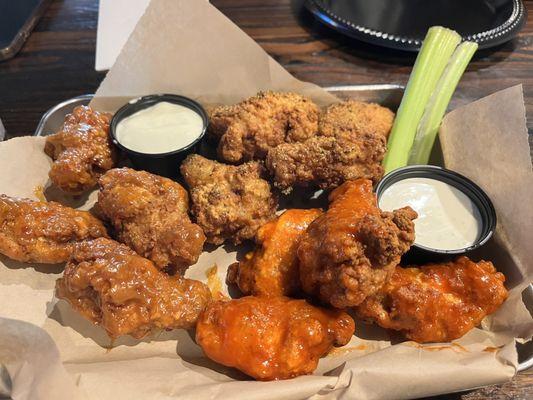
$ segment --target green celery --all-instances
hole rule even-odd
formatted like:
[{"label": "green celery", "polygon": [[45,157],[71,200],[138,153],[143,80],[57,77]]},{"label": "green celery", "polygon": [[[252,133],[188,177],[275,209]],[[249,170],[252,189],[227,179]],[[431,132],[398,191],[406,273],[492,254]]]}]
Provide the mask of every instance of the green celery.
[{"label": "green celery", "polygon": [[388,142],[388,150],[383,163],[386,173],[407,164],[410,150],[414,141],[416,130],[430,97],[450,58],[461,40],[461,36],[454,31],[437,26],[429,29],[417,58],[394,122]]},{"label": "green celery", "polygon": [[409,157],[409,164],[428,164],[432,148],[443,117],[456,87],[466,68],[478,47],[477,43],[469,42],[465,42],[458,46],[449,62],[434,91],[425,110],[421,120],[419,124]]}]

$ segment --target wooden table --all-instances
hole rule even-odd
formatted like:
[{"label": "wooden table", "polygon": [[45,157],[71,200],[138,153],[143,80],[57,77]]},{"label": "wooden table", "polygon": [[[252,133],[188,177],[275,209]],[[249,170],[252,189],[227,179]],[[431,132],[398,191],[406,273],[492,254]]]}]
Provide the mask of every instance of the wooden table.
[{"label": "wooden table", "polygon": [[[29,135],[33,133],[41,116],[47,109],[61,101],[82,94],[94,92],[104,75],[94,71],[97,6],[97,0],[55,0],[20,53],[14,59],[0,64],[0,116],[7,131],[7,137]],[[338,35],[318,24],[301,9],[302,0],[211,0],[214,4],[262,46],[270,54],[298,78],[323,85],[377,83],[396,83],[405,84],[413,63],[412,55],[375,48]],[[533,1],[526,1],[530,14],[526,27],[516,39],[493,50],[480,52],[467,71],[456,94],[456,103],[468,102],[515,84],[523,83],[530,134],[533,130]],[[533,399],[533,371],[521,374],[509,383],[461,394],[441,396],[435,399]]]}]

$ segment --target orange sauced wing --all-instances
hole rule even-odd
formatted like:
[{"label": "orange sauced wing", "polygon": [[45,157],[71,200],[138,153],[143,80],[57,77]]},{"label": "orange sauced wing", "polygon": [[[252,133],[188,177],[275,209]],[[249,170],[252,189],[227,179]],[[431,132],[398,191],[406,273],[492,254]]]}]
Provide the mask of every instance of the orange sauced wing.
[{"label": "orange sauced wing", "polygon": [[318,209],[292,209],[286,211],[274,221],[269,222],[261,227],[256,236],[257,248],[252,252],[246,255],[243,261],[231,265],[228,274],[228,283],[236,283],[240,289],[245,295],[272,296],[289,296],[297,292],[300,286],[296,251],[299,240],[311,222],[323,212]]},{"label": "orange sauced wing", "polygon": [[343,345],[349,342],[355,328],[353,319],[347,314],[339,310],[332,311],[312,306],[303,300],[295,300],[284,297],[250,297],[228,301],[218,301],[210,304],[202,314],[197,325],[196,340],[208,357],[221,364],[236,368],[257,380],[269,380],[286,379],[313,372],[317,365],[319,358],[327,354],[334,345]]},{"label": "orange sauced wing", "polygon": [[507,297],[507,291],[504,286],[505,277],[494,269],[492,263],[484,261],[477,263],[473,262],[466,257],[460,257],[454,262],[427,265],[420,268],[407,268],[397,267],[390,281],[375,295],[365,300],[357,309],[358,316],[376,323],[385,328],[401,331],[409,338],[417,342],[445,342],[457,339],[479,324],[485,316],[496,311]]}]

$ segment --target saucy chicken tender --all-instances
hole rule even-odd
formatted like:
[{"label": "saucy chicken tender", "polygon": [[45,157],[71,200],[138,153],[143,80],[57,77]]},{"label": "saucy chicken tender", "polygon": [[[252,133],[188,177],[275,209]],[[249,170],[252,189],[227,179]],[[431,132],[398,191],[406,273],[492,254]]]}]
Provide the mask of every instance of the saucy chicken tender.
[{"label": "saucy chicken tender", "polygon": [[303,290],[338,308],[357,306],[367,297],[376,293],[391,276],[402,255],[408,250],[414,241],[414,225],[412,220],[416,218],[416,212],[408,207],[392,212],[383,212],[378,208],[376,198],[372,190],[372,181],[362,179],[355,181],[348,181],[331,193],[329,198],[330,204],[328,211],[313,221],[301,239],[297,251],[299,261],[300,277]]},{"label": "saucy chicken tender", "polygon": [[67,300],[75,310],[94,323],[102,326],[111,338],[116,338],[122,335],[130,335],[136,338],[140,338],[157,329],[193,328],[201,312],[212,298],[207,286],[201,282],[176,276],[170,276],[158,270],[151,261],[140,256],[128,247],[111,240],[103,238],[84,242],[77,245],[65,269],[63,277],[56,281],[56,294],[58,298]]},{"label": "saucy chicken tender", "polygon": [[376,183],[383,175],[383,168],[381,164],[386,151],[386,140],[384,135],[373,133],[362,133],[346,131],[341,131],[332,136],[317,136],[301,143],[290,143],[282,144],[269,152],[266,161],[266,165],[273,178],[274,185],[285,192],[290,192],[293,187],[317,187],[323,189],[332,189],[346,181],[361,178],[371,179]]},{"label": "saucy chicken tender", "polygon": [[112,169],[99,179],[100,189],[97,206],[98,210],[110,223],[114,229],[114,234],[118,241],[126,244],[139,254],[151,260],[160,270],[165,268],[183,273],[186,268],[196,262],[202,251],[205,240],[205,236],[201,228],[190,221],[188,214],[188,194],[182,186],[172,180],[148,173],[127,168]]},{"label": "saucy chicken tender", "polygon": [[267,223],[258,230],[256,237],[257,248],[252,252],[248,253],[243,261],[233,264],[229,267],[227,281],[236,284],[244,295],[270,296],[288,296],[298,292],[300,285],[296,251],[299,240],[311,222],[323,213],[318,209],[292,209],[286,211],[275,220]]},{"label": "saucy chicken tender", "polygon": [[394,113],[389,109],[374,103],[367,103],[353,100],[350,100],[331,105],[326,110],[320,117],[319,128],[320,135],[327,136],[335,136],[339,133],[344,132],[349,132],[355,135],[378,134],[388,138],[394,119]]},{"label": "saucy chicken tender", "polygon": [[356,308],[357,315],[364,319],[375,322],[382,327],[403,332],[408,338],[420,343],[429,342],[447,342],[459,338],[480,323],[485,316],[496,311],[507,297],[507,291],[504,286],[505,277],[495,269],[491,262],[482,261],[475,263],[465,257],[460,257],[454,262],[427,265],[420,268],[404,268],[397,266],[392,277],[378,293],[368,298]]},{"label": "saucy chicken tender", "polygon": [[61,263],[67,261],[74,244],[82,240],[108,236],[103,223],[86,211],[79,211],[54,202],[44,202],[0,195],[0,253],[12,259],[23,262],[50,263]]},{"label": "saucy chicken tender", "polygon": [[254,96],[247,99],[236,105],[215,108],[210,114],[209,135],[219,140],[218,153],[221,159],[231,163],[238,163],[255,159],[264,159],[268,151],[282,143],[289,142],[300,142],[316,134],[318,125],[319,108],[310,100],[295,93],[261,92]]},{"label": "saucy chicken tender", "polygon": [[207,357],[223,365],[236,368],[257,380],[271,380],[286,379],[311,373],[316,369],[319,358],[327,354],[333,346],[345,345],[350,341],[355,329],[354,320],[347,314],[339,310],[332,311],[312,306],[303,300],[295,300],[284,297],[246,297],[229,301],[218,301],[210,304],[202,314],[196,327],[196,341],[202,348]]},{"label": "saucy chicken tender", "polygon": [[197,222],[203,229],[207,237],[207,241],[214,244],[220,244],[229,239],[238,244],[244,240],[252,239],[260,227],[275,217],[275,213],[277,206],[277,199],[272,192],[269,183],[261,178],[262,170],[261,164],[257,162],[250,162],[237,166],[226,165],[195,154],[187,157],[181,166],[181,172],[189,188],[192,201],[192,212]]},{"label": "saucy chicken tender", "polygon": [[54,160],[49,176],[53,184],[65,192],[72,194],[79,194],[95,186],[100,176],[106,171],[114,167],[116,159],[115,149],[112,145],[109,133],[110,114],[97,112],[86,106],[77,106],[72,113],[66,116],[62,128],[55,134],[47,137],[44,152]]}]

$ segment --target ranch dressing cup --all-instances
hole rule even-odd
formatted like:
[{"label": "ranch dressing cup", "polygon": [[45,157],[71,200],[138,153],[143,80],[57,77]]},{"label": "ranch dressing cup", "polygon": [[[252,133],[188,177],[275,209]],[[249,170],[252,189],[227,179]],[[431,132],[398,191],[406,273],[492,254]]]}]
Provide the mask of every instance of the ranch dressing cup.
[{"label": "ranch dressing cup", "polygon": [[474,182],[459,174],[440,167],[425,165],[418,165],[397,169],[386,175],[376,188],[379,207],[384,211],[390,211],[407,206],[411,207],[419,214],[415,222],[415,241],[408,258],[430,259],[436,256],[449,256],[463,254],[478,248],[487,242],[493,234],[496,224],[496,214],[492,203],[486,194]]},{"label": "ranch dressing cup", "polygon": [[172,178],[178,176],[179,166],[186,156],[197,151],[206,131],[209,117],[201,105],[193,100],[182,96],[170,94],[145,96],[131,101],[119,109],[112,119],[110,125],[110,133],[114,144],[126,154],[136,169],[144,170],[159,175]]}]

